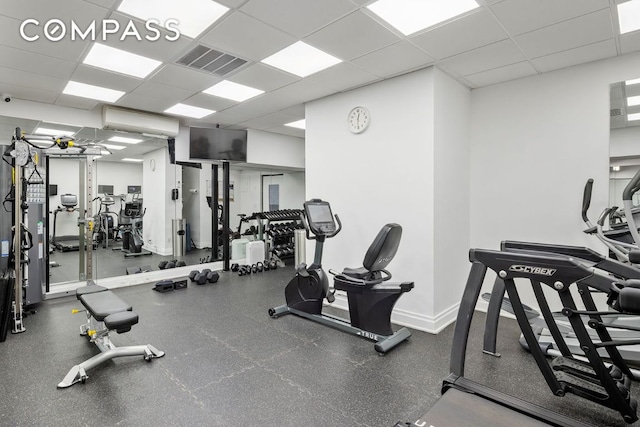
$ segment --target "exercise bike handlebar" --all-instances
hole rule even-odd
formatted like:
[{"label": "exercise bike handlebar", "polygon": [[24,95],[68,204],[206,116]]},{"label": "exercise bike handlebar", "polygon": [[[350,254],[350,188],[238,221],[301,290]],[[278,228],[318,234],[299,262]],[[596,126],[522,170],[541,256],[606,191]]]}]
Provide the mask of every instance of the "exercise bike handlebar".
[{"label": "exercise bike handlebar", "polygon": [[[306,220],[304,213],[300,213],[300,219],[305,229],[306,237],[309,240],[316,240],[316,236],[311,234],[312,233]],[[324,236],[327,238],[331,238],[338,234],[341,231],[342,227],[341,221],[338,215],[334,214],[335,219],[337,224],[337,229],[333,232]]]}]

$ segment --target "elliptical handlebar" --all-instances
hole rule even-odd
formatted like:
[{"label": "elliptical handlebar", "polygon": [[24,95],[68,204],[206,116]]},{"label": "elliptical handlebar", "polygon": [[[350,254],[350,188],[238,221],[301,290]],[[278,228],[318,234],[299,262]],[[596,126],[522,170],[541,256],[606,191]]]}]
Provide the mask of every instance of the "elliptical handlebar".
[{"label": "elliptical handlebar", "polygon": [[586,183],[584,188],[582,208],[582,215],[583,221],[589,225],[590,221],[587,214],[591,202],[592,192],[594,180],[591,178],[589,178]]},{"label": "elliptical handlebar", "polygon": [[622,199],[625,200],[631,201],[634,193],[640,190],[640,169],[633,177],[627,185],[623,191]]}]

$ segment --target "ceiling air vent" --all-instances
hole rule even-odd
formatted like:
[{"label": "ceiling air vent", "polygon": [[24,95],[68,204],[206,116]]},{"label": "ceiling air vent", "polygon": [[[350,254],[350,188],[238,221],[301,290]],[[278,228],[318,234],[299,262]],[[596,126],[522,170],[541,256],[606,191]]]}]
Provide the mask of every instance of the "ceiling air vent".
[{"label": "ceiling air vent", "polygon": [[177,61],[177,63],[188,67],[218,75],[223,76],[247,63],[246,60],[214,50],[202,45],[200,44]]},{"label": "ceiling air vent", "polygon": [[622,115],[622,109],[620,108],[615,108],[610,110],[610,117],[613,117]]}]

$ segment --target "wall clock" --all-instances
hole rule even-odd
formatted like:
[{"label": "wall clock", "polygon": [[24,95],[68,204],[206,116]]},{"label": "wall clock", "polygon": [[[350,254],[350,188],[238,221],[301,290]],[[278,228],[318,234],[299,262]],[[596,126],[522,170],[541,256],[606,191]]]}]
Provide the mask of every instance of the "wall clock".
[{"label": "wall clock", "polygon": [[368,109],[361,106],[357,106],[352,109],[349,113],[347,118],[349,130],[353,133],[357,134],[361,133],[366,130],[370,123],[371,117]]}]

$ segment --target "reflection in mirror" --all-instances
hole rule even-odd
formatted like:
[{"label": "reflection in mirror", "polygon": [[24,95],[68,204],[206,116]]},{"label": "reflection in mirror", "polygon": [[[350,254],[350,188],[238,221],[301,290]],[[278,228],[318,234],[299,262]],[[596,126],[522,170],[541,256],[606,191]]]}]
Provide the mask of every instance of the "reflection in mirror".
[{"label": "reflection in mirror", "polygon": [[[638,143],[640,139],[640,79],[613,83],[610,88],[610,171],[609,206],[622,206],[622,196],[623,190],[640,168],[640,147]],[[633,205],[640,205],[640,193],[636,193],[633,199]]]},{"label": "reflection in mirror", "polygon": [[[0,143],[8,144],[17,125],[29,134],[50,132],[72,136],[78,144],[100,144],[102,156],[94,156],[91,166],[91,193],[89,198],[86,190],[88,180],[83,162],[76,156],[47,156],[48,162],[48,206],[45,210],[44,231],[50,245],[42,252],[48,255],[48,283],[52,292],[57,285],[78,282],[84,278],[84,265],[91,265],[93,279],[113,278],[145,270],[157,271],[163,263],[174,261],[192,265],[213,260],[213,251],[220,250],[221,240],[212,244],[212,211],[206,199],[211,193],[212,163],[180,165],[171,165],[167,139],[144,135],[0,116]],[[296,169],[266,169],[262,166],[235,163],[231,165],[229,218],[232,240],[259,238],[259,221],[245,218],[259,212],[277,209],[300,209],[304,201],[304,171]],[[84,246],[79,243],[84,225],[79,225],[89,207],[94,225],[92,236]],[[184,231],[184,240],[174,239],[173,227]],[[86,253],[93,254],[90,260],[85,259]],[[217,204],[222,204],[222,190]],[[220,231],[221,223],[218,219],[216,226]]]}]

